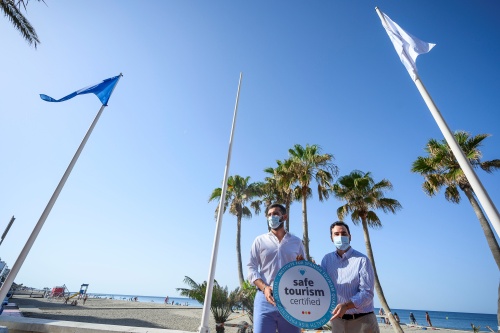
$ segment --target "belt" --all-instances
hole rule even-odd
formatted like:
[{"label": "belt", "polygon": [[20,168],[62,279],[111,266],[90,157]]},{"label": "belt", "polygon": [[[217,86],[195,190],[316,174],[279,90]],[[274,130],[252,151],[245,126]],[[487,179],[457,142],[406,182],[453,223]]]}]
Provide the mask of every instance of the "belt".
[{"label": "belt", "polygon": [[362,313],[348,314],[344,314],[342,317],[342,319],[347,320],[353,320],[362,317],[366,315],[372,314],[374,312],[370,312],[366,313]]}]

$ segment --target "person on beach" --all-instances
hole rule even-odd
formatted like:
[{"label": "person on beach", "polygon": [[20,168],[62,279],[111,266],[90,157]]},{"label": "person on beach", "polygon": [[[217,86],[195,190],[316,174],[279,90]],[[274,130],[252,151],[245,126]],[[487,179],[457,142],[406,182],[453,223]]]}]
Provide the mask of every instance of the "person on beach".
[{"label": "person on beach", "polygon": [[432,325],[430,317],[427,311],[426,313],[426,320],[429,327],[432,327]]},{"label": "person on beach", "polygon": [[385,319],[384,315],[385,315],[383,308],[380,308],[379,311],[380,321],[381,323],[385,323]]},{"label": "person on beach", "polygon": [[411,311],[409,316],[411,324],[417,324],[417,323],[414,315]]},{"label": "person on beach", "polygon": [[333,311],[331,320],[332,332],[339,332],[380,333],[377,318],[374,312],[373,300],[374,294],[374,273],[372,265],[367,256],[355,250],[350,246],[351,236],[349,228],[347,224],[341,221],[337,221],[330,225],[330,236],[336,250],[325,255],[321,263],[321,267],[328,273],[334,284],[337,294],[337,304]]},{"label": "person on beach", "polygon": [[167,295],[164,301],[165,305],[169,304],[169,298]]},{"label": "person on beach", "polygon": [[301,329],[291,324],[282,317],[277,308],[273,294],[273,282],[279,270],[288,263],[305,257],[305,252],[302,241],[297,237],[287,232],[284,227],[284,221],[286,220],[287,214],[285,207],[280,204],[271,204],[267,211],[267,221],[271,231],[256,238],[251,246],[250,259],[248,265],[248,280],[258,288],[254,301],[253,330],[254,333],[299,333]]},{"label": "person on beach", "polygon": [[88,298],[88,295],[85,293],[83,300],[83,304],[84,306]]},{"label": "person on beach", "polygon": [[400,323],[400,319],[396,311],[394,314],[394,319],[399,323]]}]

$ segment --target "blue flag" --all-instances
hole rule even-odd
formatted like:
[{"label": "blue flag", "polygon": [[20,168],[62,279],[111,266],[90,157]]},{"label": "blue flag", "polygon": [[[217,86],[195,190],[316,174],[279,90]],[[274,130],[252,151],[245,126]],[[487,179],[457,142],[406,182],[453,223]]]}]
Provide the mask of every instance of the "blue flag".
[{"label": "blue flag", "polygon": [[114,88],[118,81],[121,75],[120,75],[107,79],[95,85],[83,88],[68,95],[58,100],[43,94],[40,94],[41,99],[48,102],[60,102],[68,100],[78,95],[93,93],[98,97],[103,105],[107,106],[108,101]]}]

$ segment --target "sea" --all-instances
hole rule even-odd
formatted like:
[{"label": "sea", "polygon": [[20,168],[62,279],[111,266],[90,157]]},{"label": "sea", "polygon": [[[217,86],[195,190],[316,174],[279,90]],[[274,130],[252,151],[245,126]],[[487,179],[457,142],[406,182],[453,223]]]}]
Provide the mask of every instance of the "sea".
[{"label": "sea", "polygon": [[[110,294],[89,293],[90,297],[104,298],[120,300],[131,301],[154,303],[159,303],[164,304],[166,296],[150,296],[132,295]],[[173,297],[169,296],[169,304],[184,306],[195,307],[202,308],[204,305],[193,299],[182,297]]]},{"label": "sea", "polygon": [[[491,332],[487,329],[487,325],[497,332],[498,327],[497,316],[493,314],[467,313],[459,312],[427,311],[431,319],[432,325],[437,328],[453,329],[467,331],[472,331],[471,323],[475,326],[479,326],[481,332]],[[149,302],[164,304],[165,300],[165,296],[152,296],[132,295],[110,294],[97,294],[93,293],[88,296],[103,298],[133,301],[137,297],[138,302]],[[409,316],[410,312],[413,312],[418,325],[427,326],[425,318],[425,311],[419,310],[397,309],[392,309],[392,312],[398,314],[401,323],[410,323]],[[193,299],[182,297],[173,297],[169,296],[169,303],[176,305],[201,308],[204,305]],[[375,308],[375,313],[378,314],[379,308]]]},{"label": "sea", "polygon": [[[496,332],[498,328],[497,315],[493,314],[465,313],[459,312],[428,311],[433,327],[468,331],[472,331],[471,322],[475,326],[479,326],[481,332],[492,332],[487,329],[487,325]],[[427,326],[427,323],[425,319],[425,311],[419,310],[395,309],[391,309],[393,314],[397,312],[401,323],[410,323],[409,315],[412,311],[419,326]],[[379,308],[375,308],[375,313],[378,314]]]}]

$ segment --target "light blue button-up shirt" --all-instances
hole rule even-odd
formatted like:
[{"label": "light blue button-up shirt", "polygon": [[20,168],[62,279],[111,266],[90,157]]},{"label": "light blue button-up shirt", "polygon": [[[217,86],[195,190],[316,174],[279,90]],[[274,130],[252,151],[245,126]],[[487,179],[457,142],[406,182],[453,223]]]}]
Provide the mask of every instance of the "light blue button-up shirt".
[{"label": "light blue button-up shirt", "polygon": [[337,294],[337,299],[338,303],[343,303],[352,301],[356,308],[347,310],[346,313],[350,314],[359,313],[366,313],[374,311],[373,303],[374,291],[374,272],[370,261],[367,256],[351,248],[341,256],[336,251],[325,255],[321,263],[321,267],[326,271],[332,280],[335,286]]}]

